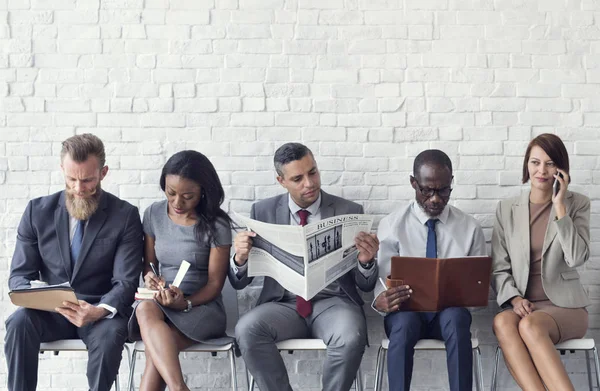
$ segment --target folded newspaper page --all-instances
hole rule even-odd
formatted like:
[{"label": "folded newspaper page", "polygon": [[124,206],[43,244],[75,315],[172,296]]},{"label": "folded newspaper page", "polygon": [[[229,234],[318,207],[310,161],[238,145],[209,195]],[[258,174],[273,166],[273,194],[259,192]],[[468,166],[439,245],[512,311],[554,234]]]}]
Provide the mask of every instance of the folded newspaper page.
[{"label": "folded newspaper page", "polygon": [[287,290],[308,300],[312,298],[329,284],[357,266],[358,251],[353,240],[360,231],[370,232],[375,216],[359,214],[336,216],[303,226],[282,225],[265,223],[242,216],[236,213],[235,218],[241,226],[245,226],[257,234],[253,239],[253,246],[249,254],[248,276],[267,276],[273,278]]}]

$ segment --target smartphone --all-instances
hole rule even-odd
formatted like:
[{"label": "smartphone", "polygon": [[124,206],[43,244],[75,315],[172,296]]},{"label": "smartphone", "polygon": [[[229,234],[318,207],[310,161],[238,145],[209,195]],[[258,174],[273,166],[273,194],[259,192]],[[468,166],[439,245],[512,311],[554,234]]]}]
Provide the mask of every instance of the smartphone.
[{"label": "smartphone", "polygon": [[[555,196],[557,195],[560,190],[560,183],[556,177],[553,184],[553,192]],[[558,175],[560,178],[564,178],[562,174],[559,171]]]}]

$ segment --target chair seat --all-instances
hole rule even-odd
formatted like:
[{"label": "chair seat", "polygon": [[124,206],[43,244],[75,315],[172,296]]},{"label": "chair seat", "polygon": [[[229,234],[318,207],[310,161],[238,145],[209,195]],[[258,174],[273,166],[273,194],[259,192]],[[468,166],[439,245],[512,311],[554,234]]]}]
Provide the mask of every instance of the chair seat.
[{"label": "chair seat", "polygon": [[[197,343],[185,349],[184,352],[227,352],[233,348],[233,343],[229,343],[225,345],[213,345],[202,343]],[[134,346],[134,351],[141,352],[145,351],[145,346],[143,341],[137,341]]]},{"label": "chair seat", "polygon": [[[432,339],[421,339],[415,346],[415,350],[444,350],[446,349],[444,341]],[[471,338],[472,348],[475,349],[479,346],[478,338]],[[387,350],[389,345],[389,339],[385,338],[387,339],[383,339],[381,344],[383,348]]]},{"label": "chair seat", "polygon": [[574,339],[563,342],[555,345],[556,350],[591,350],[595,347],[595,343],[594,339],[590,338],[585,339]]},{"label": "chair seat", "polygon": [[68,339],[64,340],[59,340],[51,342],[47,342],[41,343],[40,347],[40,351],[87,351],[86,346],[81,339]]},{"label": "chair seat", "polygon": [[327,348],[324,342],[320,339],[290,339],[276,343],[278,350],[326,350]]}]

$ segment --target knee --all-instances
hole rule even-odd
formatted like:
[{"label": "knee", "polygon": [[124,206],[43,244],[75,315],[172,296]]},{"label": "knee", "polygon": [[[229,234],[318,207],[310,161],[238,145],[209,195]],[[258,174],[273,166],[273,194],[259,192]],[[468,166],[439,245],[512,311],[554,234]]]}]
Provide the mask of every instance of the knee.
[{"label": "knee", "polygon": [[350,330],[345,330],[342,332],[334,334],[328,344],[328,349],[334,349],[341,352],[345,355],[360,354],[364,352],[367,341],[366,330],[366,326],[365,329],[361,328]]},{"label": "knee", "polygon": [[542,338],[547,335],[547,334],[538,320],[533,316],[530,315],[523,318],[519,321],[518,328],[519,333],[522,339],[527,343],[533,343],[540,340]]},{"label": "knee", "polygon": [[496,315],[493,320],[493,331],[496,336],[499,340],[503,340],[512,336],[518,335],[517,323],[514,320],[512,315],[509,311],[505,311]]},{"label": "knee", "polygon": [[21,333],[33,330],[34,328],[34,323],[32,318],[36,315],[33,310],[28,309],[24,308],[20,308],[12,314],[9,317],[6,321],[6,335],[7,339],[10,335],[17,333]]},{"label": "knee", "polygon": [[146,325],[151,320],[160,318],[162,312],[154,301],[148,300],[142,300],[137,306],[135,311],[135,315],[139,325],[142,327]]},{"label": "knee", "polygon": [[235,335],[239,345],[242,349],[246,348],[250,346],[257,341],[257,340],[266,333],[261,332],[262,327],[260,321],[252,317],[246,316],[242,316],[237,323],[235,329]]},{"label": "knee", "polygon": [[86,342],[88,350],[93,351],[93,350],[110,351],[121,351],[126,341],[127,335],[127,329],[126,324],[116,324],[116,322],[110,322],[110,320],[104,320],[113,324],[104,324],[95,326],[96,330],[93,331],[93,338],[88,338]]},{"label": "knee", "polygon": [[387,327],[388,335],[391,344],[398,346],[405,345],[410,345],[414,346],[420,338],[421,332],[421,321],[416,317],[401,317],[399,315],[390,319],[386,319],[386,323],[389,322],[389,327]]},{"label": "knee", "polygon": [[440,314],[440,318],[442,333],[445,339],[454,337],[465,338],[470,338],[471,314],[466,308],[449,308],[444,310],[442,314]]}]

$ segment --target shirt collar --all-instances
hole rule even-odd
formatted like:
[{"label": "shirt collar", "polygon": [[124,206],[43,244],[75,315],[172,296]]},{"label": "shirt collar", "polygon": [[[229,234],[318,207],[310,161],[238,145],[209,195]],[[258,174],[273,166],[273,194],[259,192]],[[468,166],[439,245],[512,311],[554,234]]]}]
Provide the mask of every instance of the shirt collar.
[{"label": "shirt collar", "polygon": [[288,204],[291,214],[294,215],[300,210],[303,209],[307,210],[313,216],[317,214],[320,208],[321,204],[321,194],[319,191],[319,195],[316,201],[308,207],[306,208],[302,208],[295,203],[292,198],[288,192]]},{"label": "shirt collar", "polygon": [[[414,199],[412,202],[412,210],[421,224],[425,225],[427,221],[432,218],[426,214]],[[436,217],[441,223],[446,224],[449,214],[449,210],[450,208],[447,204],[444,209],[440,215]]]}]

